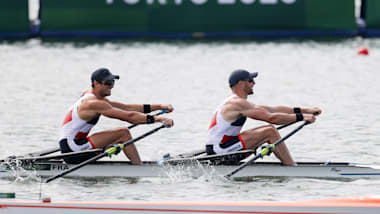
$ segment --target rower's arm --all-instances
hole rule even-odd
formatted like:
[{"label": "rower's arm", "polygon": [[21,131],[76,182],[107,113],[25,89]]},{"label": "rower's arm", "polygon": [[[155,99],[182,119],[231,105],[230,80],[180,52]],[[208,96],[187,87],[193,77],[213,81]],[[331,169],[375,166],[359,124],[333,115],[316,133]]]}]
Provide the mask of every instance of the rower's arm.
[{"label": "rower's arm", "polygon": [[267,122],[272,124],[276,124],[279,125],[291,123],[296,121],[297,119],[296,114],[292,114],[275,112],[274,113],[270,112],[265,109],[260,107],[256,107],[256,108],[242,111],[242,114],[250,118]]},{"label": "rower's arm", "polygon": [[263,108],[272,113],[283,113],[290,114],[295,113],[295,108],[298,108],[300,112],[300,113],[307,114],[312,114],[317,115],[321,114],[322,110],[321,109],[316,107],[312,108],[298,107],[278,106],[268,106],[260,105],[259,107]]},{"label": "rower's arm", "polygon": [[[248,100],[241,99],[239,102],[240,113],[250,118],[267,122],[273,124],[281,125],[284,124],[288,124],[296,121],[300,119],[298,118],[297,120],[297,115],[293,113],[293,110],[287,109],[284,106],[281,110],[280,108],[282,107],[271,107],[256,105],[247,101]],[[272,112],[272,111],[277,109],[278,110],[286,111],[284,112]],[[304,117],[306,118],[304,119],[310,119],[308,118]]]},{"label": "rower's arm", "polygon": [[[124,103],[107,100],[109,104],[113,107],[123,110],[128,111],[135,111],[139,112],[144,113],[144,109],[144,104],[124,104]],[[170,104],[148,104],[149,106],[150,111],[151,111],[161,110],[168,109],[170,113],[173,109]],[[149,113],[150,112],[145,112],[145,113]]]},{"label": "rower's arm", "polygon": [[274,113],[284,113],[289,114],[294,113],[294,108],[286,106],[268,106],[260,105],[258,106],[265,109],[269,112]]},{"label": "rower's arm", "polygon": [[[147,120],[147,115],[137,111],[131,111],[123,110],[123,109],[112,106],[111,103],[102,101],[93,101],[89,106],[90,109],[98,113],[107,117],[112,118],[118,119],[132,124],[145,124],[149,123]],[[165,118],[158,116],[152,116],[150,117],[154,117],[154,122],[164,122]]]}]

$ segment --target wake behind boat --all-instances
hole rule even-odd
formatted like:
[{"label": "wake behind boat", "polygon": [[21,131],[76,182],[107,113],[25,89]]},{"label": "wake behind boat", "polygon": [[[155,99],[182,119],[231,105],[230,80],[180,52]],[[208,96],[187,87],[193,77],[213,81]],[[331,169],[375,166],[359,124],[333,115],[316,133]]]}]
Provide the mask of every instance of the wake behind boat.
[{"label": "wake behind boat", "polygon": [[[194,177],[198,177],[207,173],[211,173],[216,176],[223,176],[243,163],[244,161],[236,161],[235,157],[252,153],[252,151],[243,151],[220,155],[205,155],[203,154],[191,157],[182,155],[175,158],[169,158],[159,161],[144,161],[142,165],[133,165],[128,161],[98,161],[90,163],[85,166],[66,175],[65,177],[81,177],[85,178],[106,177],[126,177],[130,178],[149,177],[168,177],[173,171],[182,173]],[[380,166],[375,166],[342,162],[298,162],[296,166],[285,166],[278,162],[254,162],[249,164],[242,170],[233,175],[235,179],[258,177],[305,177],[322,178],[345,179],[372,178],[380,179]],[[21,157],[10,160],[4,160],[0,165],[0,178],[13,178],[19,176],[24,177],[34,175],[41,177],[50,177],[70,169],[76,165],[67,164],[62,160],[48,157],[60,157],[61,155],[56,156],[28,157]]]}]

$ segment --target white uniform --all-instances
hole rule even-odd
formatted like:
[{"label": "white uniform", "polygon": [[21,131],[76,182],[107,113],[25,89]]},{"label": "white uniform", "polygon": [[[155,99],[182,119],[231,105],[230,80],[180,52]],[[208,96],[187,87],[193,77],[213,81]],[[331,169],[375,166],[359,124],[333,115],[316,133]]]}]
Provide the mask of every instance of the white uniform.
[{"label": "white uniform", "polygon": [[224,120],[221,114],[221,111],[226,102],[235,97],[238,96],[234,94],[224,100],[224,102],[218,106],[215,113],[210,125],[208,132],[208,141],[206,147],[212,146],[213,151],[218,154],[236,151],[238,151],[246,148],[245,144],[243,140],[240,135],[240,132],[245,122],[246,118],[245,116],[242,116],[235,121],[231,123]]},{"label": "white uniform", "polygon": [[91,92],[84,92],[82,96],[70,107],[69,112],[66,116],[62,125],[63,125],[61,129],[60,136],[61,141],[66,139],[69,149],[75,152],[78,151],[82,151],[96,148],[87,136],[91,130],[97,122],[100,116],[100,115],[96,117],[90,121],[85,121],[80,118],[78,114],[78,108],[83,100],[89,97],[96,96]]}]

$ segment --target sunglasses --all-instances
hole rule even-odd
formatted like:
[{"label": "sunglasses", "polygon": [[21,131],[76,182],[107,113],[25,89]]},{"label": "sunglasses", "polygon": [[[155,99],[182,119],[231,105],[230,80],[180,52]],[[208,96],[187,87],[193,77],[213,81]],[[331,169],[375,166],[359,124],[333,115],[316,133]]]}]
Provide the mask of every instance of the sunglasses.
[{"label": "sunglasses", "polygon": [[101,84],[108,86],[113,86],[115,82],[115,80],[106,80]]},{"label": "sunglasses", "polygon": [[249,83],[254,83],[256,82],[252,79],[248,79],[245,81],[251,82]]}]

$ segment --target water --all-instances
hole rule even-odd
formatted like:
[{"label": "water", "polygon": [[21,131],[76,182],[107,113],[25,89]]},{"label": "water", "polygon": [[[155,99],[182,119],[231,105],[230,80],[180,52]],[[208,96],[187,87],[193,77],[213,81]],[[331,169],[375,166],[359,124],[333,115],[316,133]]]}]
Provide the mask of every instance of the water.
[{"label": "water", "polygon": [[[380,121],[378,93],[380,89],[379,63],[380,51],[380,39],[355,39],[320,41],[305,40],[265,41],[223,41],[185,42],[181,41],[161,42],[146,41],[80,42],[57,42],[34,40],[23,42],[0,42],[1,83],[0,88],[0,158],[57,146],[59,128],[67,109],[90,84],[90,73],[100,67],[108,67],[112,72],[121,76],[112,92],[110,99],[133,103],[172,103],[176,110],[169,116],[175,120],[175,126],[170,129],[164,129],[138,142],[137,146],[143,160],[158,160],[166,153],[177,154],[202,148],[206,140],[207,130],[214,109],[230,93],[227,83],[228,74],[234,69],[241,68],[259,72],[254,95],[248,99],[258,104],[300,106],[319,106],[324,111],[315,124],[305,127],[286,142],[295,160],[300,161],[341,161],[374,164],[380,164]],[[40,190],[54,201],[64,200],[87,201],[124,201],[128,200],[161,201],[187,201],[191,200],[214,201],[301,200],[380,195],[380,181],[362,179],[351,181],[298,178],[259,178],[248,181],[228,181],[210,172],[198,178],[189,177],[186,172],[173,170],[167,178],[120,179],[60,179],[41,186],[34,179],[0,180],[0,192],[16,192],[17,200],[38,199]],[[94,132],[130,124],[102,117]],[[135,137],[151,129],[156,125],[142,125],[131,130]],[[366,57],[356,55],[357,49],[363,45],[369,47],[370,55]],[[248,121],[244,128],[250,128],[264,123]],[[275,161],[275,157],[267,157],[267,161]],[[289,128],[280,132],[285,134],[293,128]],[[112,159],[124,159],[123,154]]]}]

